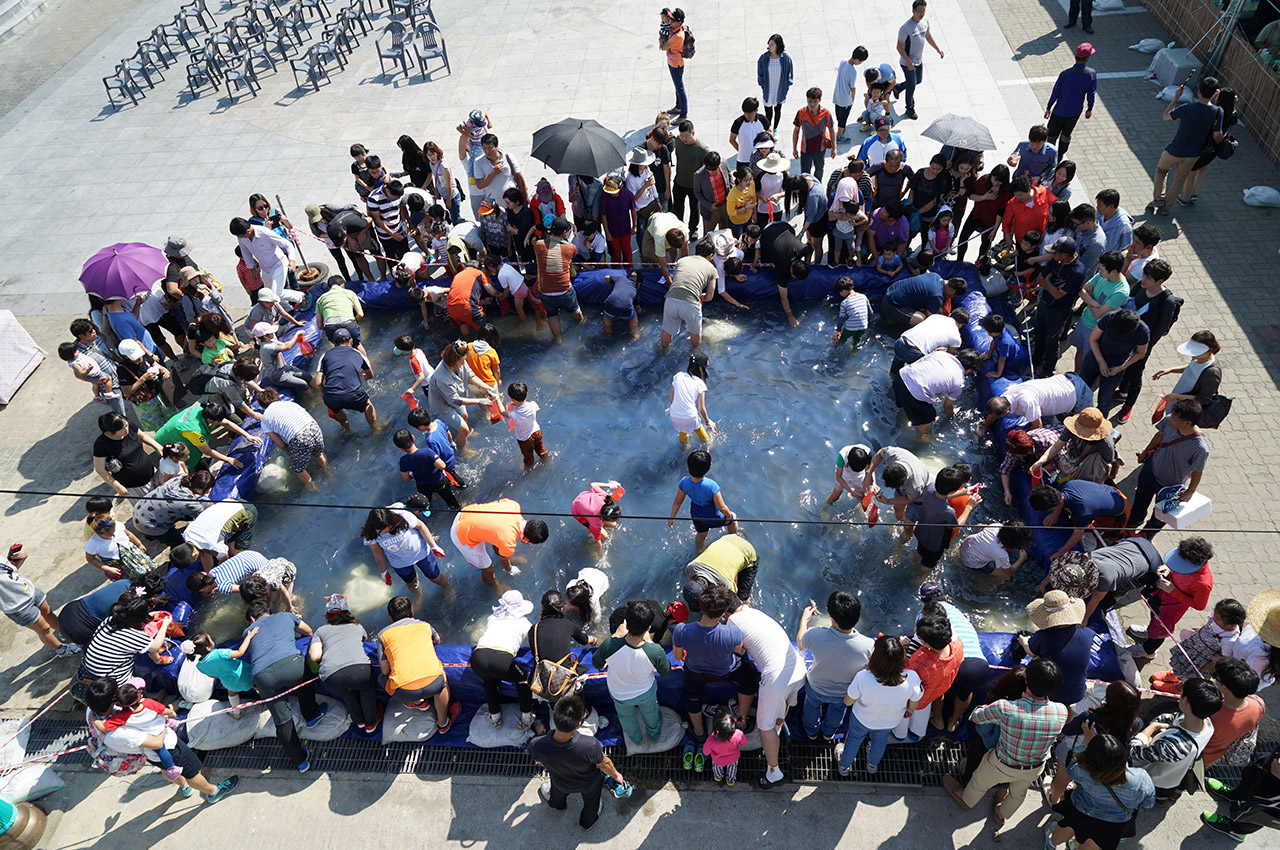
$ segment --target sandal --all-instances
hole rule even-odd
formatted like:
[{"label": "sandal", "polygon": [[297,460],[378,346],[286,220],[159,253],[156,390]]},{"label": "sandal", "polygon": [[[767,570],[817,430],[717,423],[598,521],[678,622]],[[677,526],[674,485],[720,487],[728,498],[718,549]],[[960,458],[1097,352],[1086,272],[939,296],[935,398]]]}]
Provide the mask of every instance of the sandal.
[{"label": "sandal", "polygon": [[693,743],[685,743],[682,755],[682,766],[684,770],[688,771],[692,769],[695,756],[695,747]]}]

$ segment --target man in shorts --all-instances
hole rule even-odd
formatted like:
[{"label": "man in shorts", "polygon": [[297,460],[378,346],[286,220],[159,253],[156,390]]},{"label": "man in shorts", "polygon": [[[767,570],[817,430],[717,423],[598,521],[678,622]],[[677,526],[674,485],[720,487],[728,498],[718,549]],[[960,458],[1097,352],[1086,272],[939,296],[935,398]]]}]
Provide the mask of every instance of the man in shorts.
[{"label": "man in shorts", "polygon": [[689,330],[691,344],[695,349],[700,345],[703,314],[702,303],[711,301],[715,297],[718,278],[717,270],[710,258],[715,251],[707,241],[700,241],[695,248],[696,256],[683,257],[675,263],[673,281],[667,292],[664,305],[661,346],[665,352],[682,324]]},{"label": "man in shorts", "polygon": [[323,355],[313,383],[314,387],[321,390],[324,403],[330,417],[339,423],[349,434],[352,430],[346,414],[347,410],[363,412],[373,434],[381,431],[382,427],[377,418],[377,412],[365,389],[364,382],[375,377],[367,357],[352,347],[352,336],[346,328],[337,328],[332,337],[334,347]]},{"label": "man in shorts", "polygon": [[488,279],[478,268],[468,267],[458,272],[453,278],[449,288],[447,303],[447,312],[450,319],[457,327],[464,338],[481,329],[488,321],[480,304],[482,298],[489,283]]},{"label": "man in shorts", "polygon": [[729,622],[740,629],[743,635],[742,644],[759,671],[760,681],[756,713],[762,746],[767,765],[766,773],[758,781],[758,787],[765,791],[785,782],[786,778],[779,765],[780,733],[789,709],[798,704],[799,692],[805,681],[808,666],[780,624],[756,608],[742,605],[732,611]]},{"label": "man in shorts", "polygon": [[524,520],[519,503],[511,499],[500,499],[494,502],[472,504],[459,511],[451,528],[450,537],[455,547],[470,565],[480,570],[484,583],[497,585],[493,564],[486,547],[491,544],[497,552],[499,562],[505,571],[512,576],[519,575],[520,569],[511,563],[517,544],[521,542],[536,545],[546,541],[548,534],[547,524],[541,520]]},{"label": "man in shorts", "polygon": [[5,563],[0,563],[0,610],[11,620],[20,626],[31,630],[37,635],[43,645],[50,649],[60,658],[78,655],[83,648],[74,644],[62,642],[56,634],[61,628],[58,618],[52,611],[43,592],[18,572],[27,557],[20,544],[15,544],[10,547]]},{"label": "man in shorts", "polygon": [[327,291],[316,300],[316,320],[330,341],[336,345],[335,336],[339,329],[346,330],[358,351],[367,358],[367,353],[362,344],[360,327],[358,321],[365,315],[357,295],[353,292],[345,288],[345,280],[340,276],[336,275],[329,278]]},{"label": "man in shorts", "polygon": [[560,313],[565,312],[582,324],[586,321],[578,302],[571,280],[571,264],[576,254],[576,249],[566,238],[570,229],[569,222],[562,217],[555,217],[549,228],[549,238],[534,245],[538,285],[541,301],[546,313],[555,344],[562,344]]},{"label": "man in shorts", "polygon": [[186,526],[183,532],[184,541],[191,544],[200,552],[202,566],[205,572],[212,571],[215,565],[247,549],[251,546],[258,515],[256,507],[250,503],[228,500],[212,504]]},{"label": "man in shorts", "polygon": [[930,442],[932,425],[938,416],[933,400],[942,395],[944,409],[948,415],[954,414],[954,405],[964,390],[967,376],[973,373],[981,363],[981,357],[972,349],[963,349],[954,355],[946,351],[935,351],[903,367],[892,379],[895,401],[917,431],[917,442]]}]

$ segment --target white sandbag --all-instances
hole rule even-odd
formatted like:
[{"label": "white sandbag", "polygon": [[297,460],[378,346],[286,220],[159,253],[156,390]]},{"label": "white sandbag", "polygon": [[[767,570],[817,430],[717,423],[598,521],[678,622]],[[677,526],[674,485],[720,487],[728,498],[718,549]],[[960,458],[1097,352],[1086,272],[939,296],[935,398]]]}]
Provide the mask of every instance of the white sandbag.
[{"label": "white sandbag", "polygon": [[256,486],[258,491],[268,493],[279,493],[284,491],[288,488],[290,481],[290,476],[284,457],[275,457],[264,465],[259,475]]},{"label": "white sandbag", "polygon": [[1243,199],[1246,204],[1257,207],[1280,207],[1280,191],[1274,188],[1266,186],[1255,186],[1244,190]]},{"label": "white sandbag", "polygon": [[638,742],[631,741],[624,733],[622,737],[628,756],[633,755],[666,752],[676,747],[685,736],[685,728],[681,716],[671,708],[661,706],[660,710],[662,725],[657,739],[652,739],[643,733],[643,722],[639,717],[639,709],[631,709],[637,713],[637,720],[642,730],[642,739]]},{"label": "white sandbag", "polygon": [[265,706],[243,709],[240,720],[227,713],[212,715],[216,711],[231,707],[228,702],[211,700],[194,705],[188,714],[187,733],[187,743],[192,749],[215,750],[237,746],[257,737],[260,730],[269,727],[273,728],[269,736],[274,734],[273,724]]},{"label": "white sandbag", "polygon": [[1129,46],[1129,49],[1148,54],[1153,54],[1166,46],[1160,39],[1152,38],[1144,38],[1139,42]]},{"label": "white sandbag", "polygon": [[396,701],[392,701],[388,704],[381,726],[382,742],[387,743],[397,742],[416,743],[425,742],[436,733],[438,726],[434,708],[418,709],[411,709]]},{"label": "white sandbag", "polygon": [[593,706],[579,728],[580,732],[595,737],[599,729],[608,727],[609,722],[608,718],[600,716],[597,710]]},{"label": "white sandbag", "polygon": [[337,698],[318,699],[318,703],[329,706],[327,712],[314,727],[307,728],[296,697],[290,697],[290,706],[295,726],[301,739],[307,741],[332,741],[343,735],[352,725],[350,716],[343,702]]},{"label": "white sandbag", "polygon": [[[1167,102],[1172,102],[1177,94],[1178,86],[1169,85],[1163,88],[1155,96],[1156,98]],[[1188,88],[1183,90],[1181,97],[1178,99],[1180,103],[1189,103],[1193,101],[1192,91]]]},{"label": "white sandbag", "polygon": [[184,659],[180,666],[177,679],[179,692],[184,702],[193,705],[211,700],[216,682],[215,678],[208,675],[198,670],[196,662]]},{"label": "white sandbag", "polygon": [[467,742],[482,748],[516,747],[522,749],[533,736],[532,728],[519,729],[520,712],[517,704],[503,704],[501,713],[503,726],[497,728],[492,724],[487,707],[481,706],[475,713],[469,726]]},{"label": "white sandbag", "polygon": [[1093,7],[1095,11],[1112,11],[1121,10],[1125,8],[1124,0],[1094,0]]},{"label": "white sandbag", "polygon": [[0,796],[13,803],[35,800],[47,795],[64,787],[66,783],[46,764],[32,764],[21,768],[4,776],[0,783]]},{"label": "white sandbag", "polygon": [[30,732],[29,727],[18,733],[28,721],[24,718],[14,718],[8,720],[0,721],[0,739],[6,742],[0,750],[0,767],[25,761]]}]

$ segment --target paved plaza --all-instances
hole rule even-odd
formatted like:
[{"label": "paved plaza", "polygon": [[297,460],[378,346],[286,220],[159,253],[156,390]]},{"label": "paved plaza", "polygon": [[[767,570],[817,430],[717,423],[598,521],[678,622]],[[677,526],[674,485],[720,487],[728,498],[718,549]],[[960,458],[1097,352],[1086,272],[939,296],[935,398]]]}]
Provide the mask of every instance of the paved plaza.
[{"label": "paved plaza", "polygon": [[[98,247],[122,240],[163,244],[169,234],[186,235],[197,259],[227,285],[233,314],[243,315],[248,303],[235,281],[229,218],[245,214],[249,193],[278,194],[296,223],[306,203],[353,202],[347,147],[362,141],[398,171],[395,140],[401,133],[456,151],[455,125],[474,107],[488,110],[504,148],[521,162],[530,185],[545,172],[527,155],[533,130],[566,116],[594,118],[631,140],[674,100],[656,35],[658,7],[605,0],[435,0],[453,71],[430,78],[381,75],[372,35],[319,92],[298,91],[286,65],[263,75],[261,93],[230,102],[223,91],[190,98],[180,65],[137,106],[109,109],[100,78],[181,5],[177,0],[53,0],[46,14],[0,47],[0,227],[9,244],[0,263],[0,308],[12,310],[51,356],[0,415],[0,489],[106,491],[92,472],[89,449],[99,411],[53,352],[86,302],[77,280],[82,262]],[[1214,500],[1213,516],[1195,529],[1213,531],[1215,595],[1247,599],[1280,580],[1270,556],[1278,530],[1271,492],[1280,457],[1280,211],[1245,207],[1241,189],[1260,184],[1280,187],[1280,175],[1239,128],[1237,157],[1213,164],[1197,205],[1151,221],[1165,233],[1159,252],[1175,268],[1170,287],[1187,301],[1172,339],[1211,328],[1223,345],[1224,392],[1236,400],[1230,420],[1211,436],[1212,456],[1200,489]],[[296,841],[298,823],[311,825],[305,847],[345,846],[351,833],[391,843],[409,834],[432,846],[512,846],[516,840],[576,844],[576,826],[538,805],[534,786],[521,781],[327,775],[249,775],[234,799],[206,811],[161,787],[157,774],[125,782],[70,768],[68,788],[43,801],[52,816],[44,847],[238,846]],[[941,792],[877,790],[845,785],[790,786],[762,799],[744,784],[731,793],[667,785],[608,808],[589,841],[619,848],[672,846],[706,823],[733,824],[724,839],[766,847],[852,848],[1037,846],[1046,810],[1030,799],[1002,840],[982,818],[989,808],[962,814]],[[1081,31],[1060,31],[1065,1],[935,0],[928,12],[945,59],[928,54],[917,106],[921,119],[899,125],[917,166],[938,146],[917,134],[943,111],[975,115],[991,129],[1000,147],[986,161],[999,162],[1041,117],[1054,76],[1069,64]],[[727,155],[729,126],[744,96],[758,95],[754,63],[771,32],[783,33],[796,67],[786,114],[794,114],[810,84],[830,92],[838,62],[858,43],[868,46],[872,64],[893,60],[893,36],[910,8],[906,0],[875,4],[836,0],[768,5],[709,0],[686,9],[699,47],[686,72],[691,117],[702,140]],[[1173,132],[1153,86],[1137,76],[1150,58],[1126,48],[1144,37],[1169,38],[1140,7],[1095,17],[1099,98],[1092,120],[1080,122],[1069,155],[1079,166],[1072,199],[1083,203],[1108,186],[1142,222],[1155,162]],[[21,539],[31,556],[25,569],[58,606],[97,585],[98,574],[82,562],[79,501],[30,493],[0,495],[6,543]],[[27,715],[64,690],[74,662],[51,660],[24,629],[0,628],[0,705],[8,716]],[[1223,842],[1194,831],[1202,797],[1141,817],[1139,847],[1215,848]],[[1125,432],[1124,457],[1146,443],[1152,396],[1151,383]],[[1181,363],[1168,340],[1157,349],[1152,369]],[[1275,738],[1280,691],[1272,687],[1266,738]],[[1243,847],[1278,847],[1274,832],[1259,834]],[[330,259],[319,242],[303,245],[308,259]],[[797,315],[811,322],[828,307],[809,304]],[[233,6],[209,3],[221,25]]]}]

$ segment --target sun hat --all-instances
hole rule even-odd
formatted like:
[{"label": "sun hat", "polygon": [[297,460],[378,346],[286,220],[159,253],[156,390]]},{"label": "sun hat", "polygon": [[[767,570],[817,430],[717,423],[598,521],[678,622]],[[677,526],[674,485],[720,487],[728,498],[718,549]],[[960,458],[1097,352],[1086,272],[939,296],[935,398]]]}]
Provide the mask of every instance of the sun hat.
[{"label": "sun hat", "polygon": [[320,207],[316,204],[309,204],[304,207],[304,211],[309,221],[314,224],[319,222],[322,218]]},{"label": "sun hat", "polygon": [[495,210],[494,204],[489,200],[484,200],[479,203],[477,210],[480,215],[485,215],[492,214]]},{"label": "sun hat", "polygon": [[146,352],[140,342],[135,339],[129,338],[121,341],[118,347],[118,351],[121,356],[131,361],[136,361],[140,360],[145,356]]},{"label": "sun hat", "polygon": [[782,173],[787,171],[790,167],[790,160],[782,156],[776,150],[764,158],[757,163],[757,167],[766,172],[771,173]]},{"label": "sun hat", "polygon": [[1177,347],[1176,351],[1184,356],[1197,357],[1209,352],[1210,348],[1205,344],[1192,340],[1188,340]]},{"label": "sun hat", "polygon": [[326,613],[333,611],[344,611],[348,610],[348,602],[346,594],[336,593],[325,597],[325,609]]},{"label": "sun hat", "polygon": [[189,267],[183,267],[180,271],[180,276],[184,282],[190,282],[197,278],[202,276],[203,272],[199,268]]},{"label": "sun hat", "polygon": [[1064,423],[1067,430],[1076,437],[1086,441],[1097,441],[1106,438],[1112,430],[1112,424],[1098,408],[1092,407],[1083,408],[1078,414],[1065,418]]},{"label": "sun hat", "polygon": [[623,182],[622,178],[616,175],[609,175],[603,182],[603,191],[608,194],[618,194],[621,190],[623,186]]},{"label": "sun hat", "polygon": [[177,257],[188,257],[191,253],[186,239],[178,236],[170,236],[166,242],[163,250],[164,256]]},{"label": "sun hat", "polygon": [[258,302],[278,303],[280,299],[273,289],[264,287],[259,291]]},{"label": "sun hat", "polygon": [[1163,557],[1164,563],[1172,572],[1183,575],[1187,575],[1195,573],[1204,568],[1208,561],[1198,564],[1193,562],[1181,555],[1178,547],[1174,547],[1166,552]]},{"label": "sun hat", "polygon": [[473,109],[469,114],[469,121],[477,126],[479,126],[484,123],[484,115],[482,110],[478,109]]},{"label": "sun hat", "polygon": [[257,340],[265,336],[274,334],[276,331],[276,326],[272,323],[263,321],[254,324],[251,330],[251,336]]},{"label": "sun hat", "polygon": [[498,604],[493,607],[493,616],[500,619],[524,617],[531,613],[534,608],[533,603],[525,599],[519,590],[507,590],[501,597]]},{"label": "sun hat", "polygon": [[1087,58],[1096,53],[1096,51],[1092,44],[1088,42],[1080,43],[1075,51],[1075,56],[1078,58]]},{"label": "sun hat", "polygon": [[756,142],[754,146],[756,150],[763,150],[775,147],[776,143],[774,139],[770,138],[765,138]]},{"label": "sun hat", "polygon": [[1053,589],[1065,592],[1073,599],[1085,600],[1096,590],[1099,582],[1099,570],[1092,558],[1087,553],[1080,551],[1069,551],[1052,559],[1049,572],[1049,584]]},{"label": "sun hat", "polygon": [[1041,598],[1027,605],[1026,610],[1033,624],[1039,629],[1043,629],[1071,625],[1078,625],[1082,623],[1086,605],[1083,600],[1071,598],[1067,593],[1061,590],[1050,590]]},{"label": "sun hat", "polygon": [[1273,647],[1280,647],[1280,589],[1268,589],[1257,594],[1250,601],[1247,608],[1247,619],[1262,641]]},{"label": "sun hat", "polygon": [[652,164],[656,158],[653,153],[645,148],[641,147],[632,149],[628,156],[627,165],[635,165],[646,166]]},{"label": "sun hat", "polygon": [[1005,448],[1006,453],[1021,457],[1030,455],[1034,450],[1034,442],[1025,429],[1014,429],[1009,432],[1006,437]]}]

